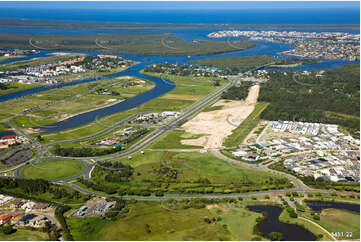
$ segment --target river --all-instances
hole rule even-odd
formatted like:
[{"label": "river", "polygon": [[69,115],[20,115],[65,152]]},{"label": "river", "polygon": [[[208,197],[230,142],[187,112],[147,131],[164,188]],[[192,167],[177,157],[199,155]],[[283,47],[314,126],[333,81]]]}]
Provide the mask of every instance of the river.
[{"label": "river", "polygon": [[[255,47],[246,50],[203,56],[149,56],[111,52],[114,54],[140,62],[140,63],[120,72],[96,78],[89,78],[55,85],[38,87],[0,96],[0,102],[6,101],[52,89],[105,79],[123,76],[131,76],[148,79],[156,84],[153,89],[128,99],[122,102],[110,106],[79,114],[67,119],[41,128],[41,133],[48,133],[57,132],[81,126],[106,116],[133,108],[160,96],[174,89],[175,85],[171,80],[165,81],[158,77],[151,76],[140,73],[143,68],[154,63],[170,63],[187,64],[188,61],[202,59],[210,57],[244,56],[261,55],[267,55],[276,56],[282,58],[289,58],[278,53],[280,52],[292,49],[292,45],[277,43],[257,41]],[[294,68],[288,68],[286,69],[304,70],[333,68],[341,67],[345,64],[360,62],[339,61],[329,60],[323,60],[318,63],[313,64],[301,65]],[[177,35],[181,36],[184,40],[188,41],[194,38],[205,38],[209,30],[201,29],[197,31],[184,29],[175,31]],[[43,57],[54,51],[44,50],[40,50],[40,53],[17,59],[8,59],[0,64],[10,63],[16,61],[29,59],[35,57]],[[92,55],[103,53],[104,52],[84,52],[74,51],[77,53],[84,53]],[[155,30],[151,32],[167,32],[164,30]],[[59,34],[65,34],[65,30],[61,31],[57,30]],[[19,29],[17,31],[21,32],[23,30]],[[175,45],[171,47],[177,48]]]}]

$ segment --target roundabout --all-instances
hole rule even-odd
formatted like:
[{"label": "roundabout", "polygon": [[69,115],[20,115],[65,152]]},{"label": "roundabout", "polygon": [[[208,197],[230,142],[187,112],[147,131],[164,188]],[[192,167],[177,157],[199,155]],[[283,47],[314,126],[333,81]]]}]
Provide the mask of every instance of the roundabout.
[{"label": "roundabout", "polygon": [[76,160],[56,159],[50,160],[44,160],[34,163],[24,167],[19,171],[19,176],[30,179],[43,179],[53,181],[51,180],[67,179],[71,178],[76,177],[82,174],[87,168],[86,162]]}]

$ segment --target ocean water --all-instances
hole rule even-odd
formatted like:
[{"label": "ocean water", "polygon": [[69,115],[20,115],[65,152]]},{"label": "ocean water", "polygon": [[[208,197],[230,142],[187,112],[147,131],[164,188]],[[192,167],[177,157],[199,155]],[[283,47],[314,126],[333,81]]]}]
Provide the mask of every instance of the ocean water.
[{"label": "ocean water", "polygon": [[[359,24],[360,15],[359,11],[360,7],[359,2],[269,2],[241,2],[235,3],[213,2],[209,3],[189,2],[175,2],[171,3],[163,2],[142,3],[138,2],[85,2],[0,2],[0,18],[27,19],[96,21],[115,22],[173,23],[234,24]],[[255,47],[242,51],[237,51],[206,56],[145,56],[120,53],[113,53],[131,59],[139,61],[142,63],[112,76],[130,75],[149,79],[156,83],[156,87],[147,92],[129,99],[125,102],[92,112],[80,114],[69,119],[41,128],[46,132],[52,132],[59,131],[80,126],[107,115],[123,111],[148,101],[165,93],[175,87],[166,84],[162,79],[155,77],[146,77],[139,72],[144,66],[154,63],[181,63],[185,64],[190,60],[195,60],[210,57],[265,55],[288,58],[278,53],[294,48],[292,45],[258,41]],[[155,29],[139,30],[101,30],[83,29],[79,30],[0,27],[0,33],[71,34],[109,33],[119,32],[128,33],[140,32],[145,33],[172,32],[186,41],[190,41],[195,38],[207,38],[208,33],[219,30],[224,29],[224,25],[219,25],[219,28],[199,29],[165,29],[159,30]],[[344,65],[358,62],[323,60],[318,63],[298,66],[292,69],[302,70],[338,68]],[[30,89],[1,96],[0,102],[34,94],[57,86]],[[343,31],[355,33],[359,33],[359,30],[331,29],[319,29],[314,31]],[[52,51],[45,51],[41,50],[38,56],[43,56]],[[90,79],[78,80],[79,83],[97,81]],[[10,59],[0,64],[9,63],[20,59]],[[73,85],[77,82],[60,85]],[[24,60],[36,56],[27,56]],[[248,30],[261,30],[252,28]],[[99,54],[94,52],[89,54]]]},{"label": "ocean water", "polygon": [[81,2],[0,2],[0,18],[14,18],[33,19],[56,20],[102,21],[109,22],[130,22],[163,23],[224,24],[360,24],[360,2]]}]

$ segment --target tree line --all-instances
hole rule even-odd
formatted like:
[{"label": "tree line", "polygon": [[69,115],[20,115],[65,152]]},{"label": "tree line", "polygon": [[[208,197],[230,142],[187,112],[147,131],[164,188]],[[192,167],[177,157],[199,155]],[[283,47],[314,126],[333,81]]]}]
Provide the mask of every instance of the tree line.
[{"label": "tree line", "polygon": [[352,131],[358,131],[360,127],[360,74],[360,65],[346,65],[339,69],[329,69],[321,76],[316,76],[315,70],[309,75],[305,75],[295,72],[274,71],[269,73],[269,81],[263,84],[260,91],[259,101],[269,102],[270,104],[267,108],[261,115],[261,119],[272,120],[283,120],[313,122],[337,124],[346,127]]}]

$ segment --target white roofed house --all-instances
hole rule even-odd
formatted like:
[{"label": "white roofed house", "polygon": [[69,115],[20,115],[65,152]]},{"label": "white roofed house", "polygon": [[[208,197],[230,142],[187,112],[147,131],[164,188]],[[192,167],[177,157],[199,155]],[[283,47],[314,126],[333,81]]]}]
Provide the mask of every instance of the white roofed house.
[{"label": "white roofed house", "polygon": [[28,224],[31,226],[38,227],[43,227],[47,221],[49,221],[47,217],[43,215],[39,215],[35,217],[30,220],[29,220]]},{"label": "white roofed house", "polygon": [[247,152],[243,151],[235,151],[237,152],[232,152],[233,155],[237,157],[242,157],[247,155]]},{"label": "white roofed house", "polygon": [[24,210],[28,209],[30,210],[34,208],[35,208],[36,203],[31,201],[29,201],[25,203],[21,206],[21,209],[26,209]]}]

